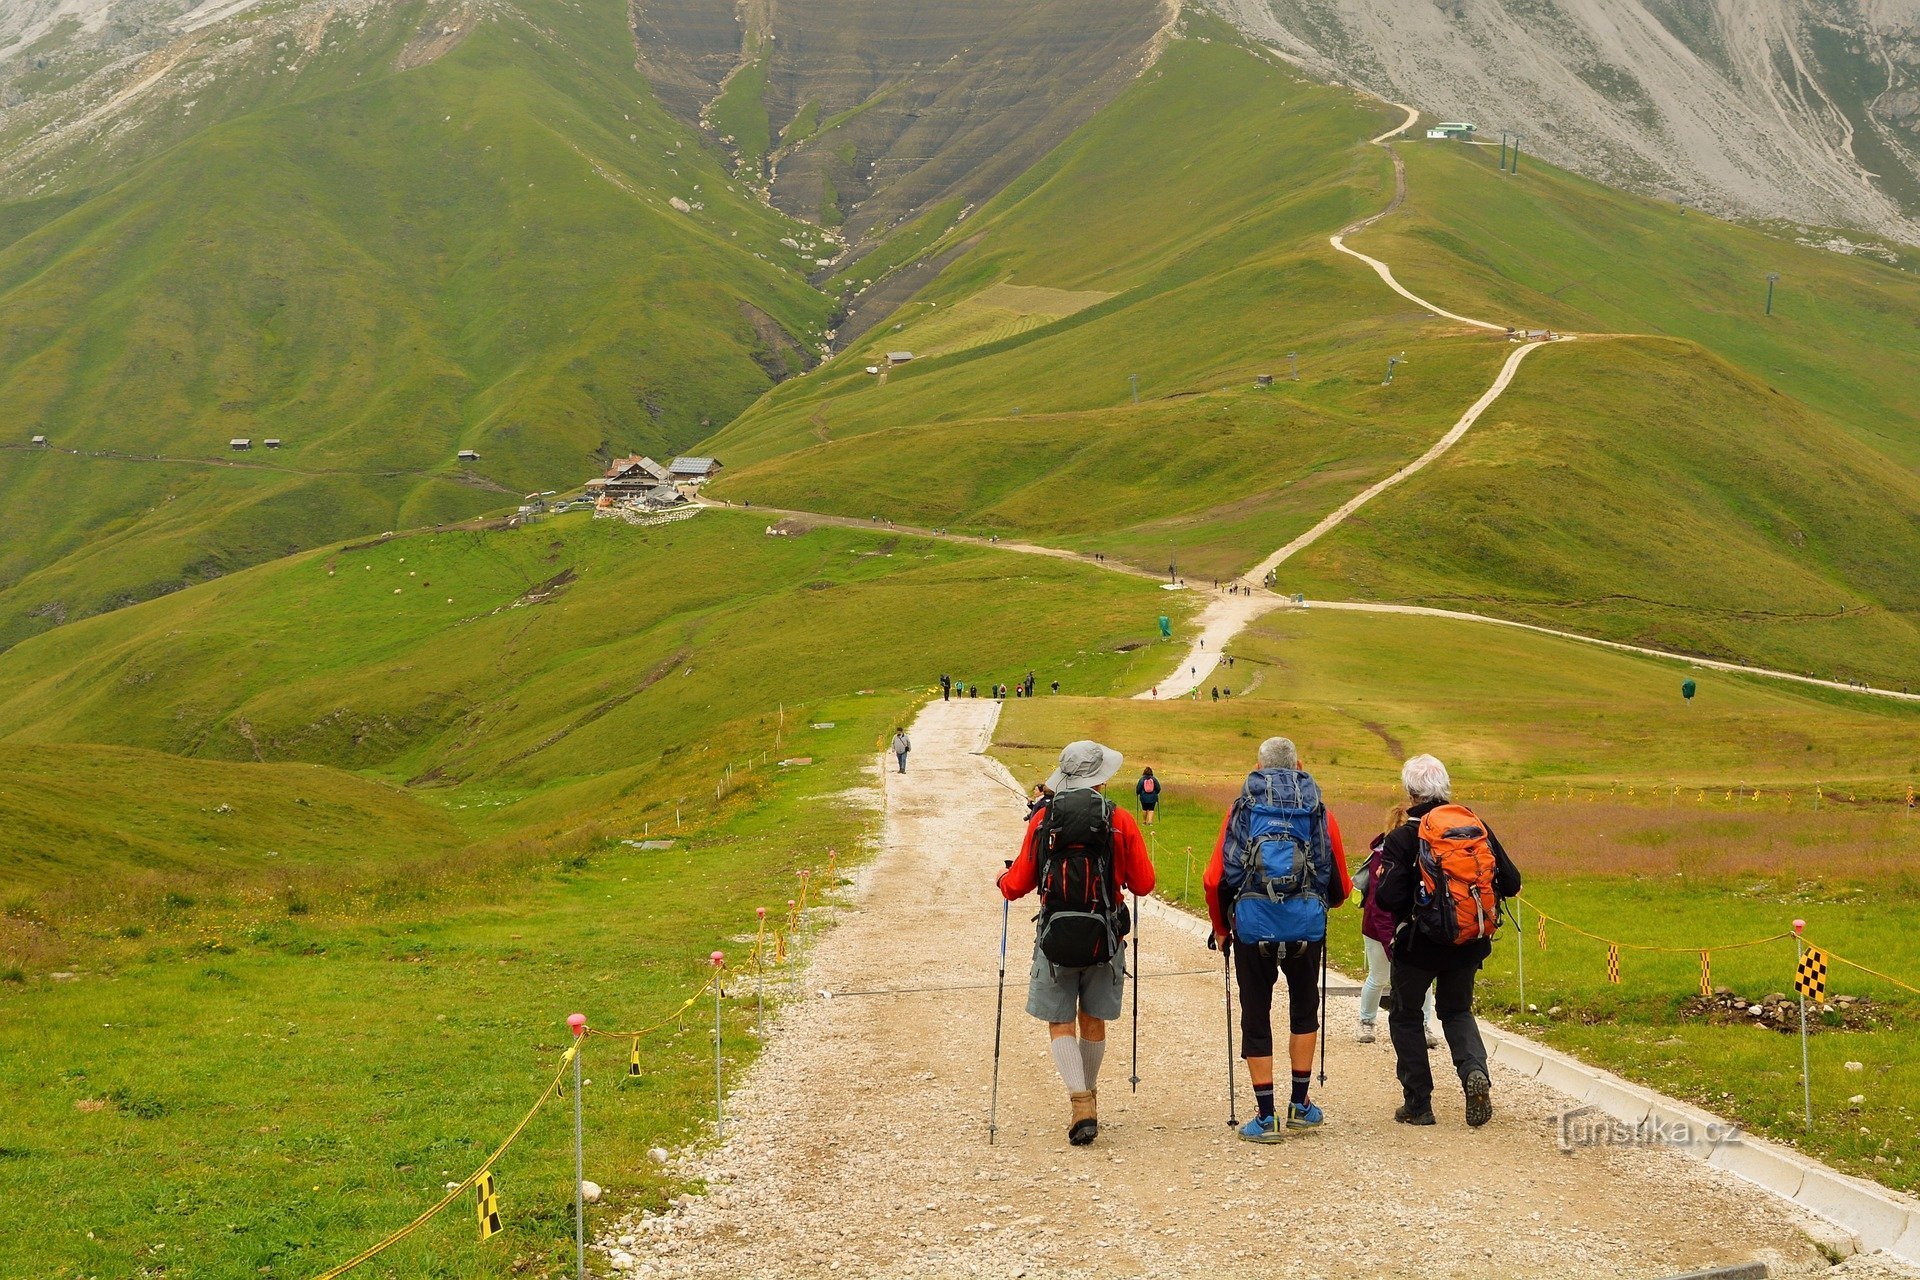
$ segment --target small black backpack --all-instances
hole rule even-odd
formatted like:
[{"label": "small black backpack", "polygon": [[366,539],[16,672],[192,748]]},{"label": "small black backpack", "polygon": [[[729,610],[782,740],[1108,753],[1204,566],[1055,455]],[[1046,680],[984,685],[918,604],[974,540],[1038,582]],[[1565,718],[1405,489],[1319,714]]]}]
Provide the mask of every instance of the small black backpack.
[{"label": "small black backpack", "polygon": [[1040,904],[1038,942],[1042,952],[1056,967],[1083,968],[1111,962],[1130,923],[1114,895],[1113,802],[1092,789],[1076,789],[1057,794],[1046,803],[1035,836],[1035,856],[1038,867]]}]

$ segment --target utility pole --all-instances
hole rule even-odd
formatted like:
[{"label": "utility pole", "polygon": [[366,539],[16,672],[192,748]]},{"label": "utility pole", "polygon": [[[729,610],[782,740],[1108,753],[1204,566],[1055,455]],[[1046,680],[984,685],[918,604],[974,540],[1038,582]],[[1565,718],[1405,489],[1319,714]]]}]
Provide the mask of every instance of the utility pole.
[{"label": "utility pole", "polygon": [[1769,317],[1772,313],[1775,287],[1781,276],[1776,272],[1771,272],[1766,275],[1767,283],[1767,290],[1765,308],[1765,314]]},{"label": "utility pole", "polygon": [[1520,152],[1521,135],[1515,132],[1512,136],[1511,150],[1510,173],[1517,175]]},{"label": "utility pole", "polygon": [[1509,130],[1502,129],[1500,137],[1500,146],[1499,169],[1504,172],[1507,166]]},{"label": "utility pole", "polygon": [[1132,397],[1132,403],[1138,405],[1139,401],[1138,384],[1138,374],[1130,374],[1129,379],[1131,387]]},{"label": "utility pole", "polygon": [[1299,380],[1298,375],[1297,352],[1289,351],[1288,356],[1290,366],[1291,380],[1295,382]]}]

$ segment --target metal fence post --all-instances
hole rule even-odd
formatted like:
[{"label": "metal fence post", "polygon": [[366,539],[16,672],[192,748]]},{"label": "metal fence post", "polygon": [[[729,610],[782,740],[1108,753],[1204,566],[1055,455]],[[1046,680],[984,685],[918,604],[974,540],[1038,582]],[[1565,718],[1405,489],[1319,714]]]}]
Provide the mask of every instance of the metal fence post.
[{"label": "metal fence post", "polygon": [[724,1138],[722,1028],[723,973],[725,964],[724,952],[716,949],[709,958],[715,971],[713,980],[714,998],[715,1091],[716,1105],[716,1134]]},{"label": "metal fence post", "polygon": [[567,1020],[575,1038],[573,1058],[574,1108],[576,1264],[577,1280],[585,1280],[584,1235],[583,1109],[582,1102],[582,1055],[587,1027],[587,1020],[584,1014],[573,1014]]}]

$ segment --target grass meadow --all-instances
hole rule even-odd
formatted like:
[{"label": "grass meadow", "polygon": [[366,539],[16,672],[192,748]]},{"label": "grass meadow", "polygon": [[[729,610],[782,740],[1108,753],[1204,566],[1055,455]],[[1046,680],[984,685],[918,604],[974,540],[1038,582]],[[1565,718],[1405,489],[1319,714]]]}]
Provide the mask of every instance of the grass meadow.
[{"label": "grass meadow", "polygon": [[[1835,964],[1829,990],[1871,998],[1866,1025],[1816,1017],[1811,1049],[1815,1128],[1802,1126],[1798,1038],[1696,1014],[1701,948],[1711,951],[1712,982],[1753,1000],[1792,989],[1794,953],[1789,940],[1736,951],[1719,947],[1786,932],[1795,918],[1834,952],[1920,987],[1920,950],[1909,924],[1920,903],[1920,814],[1908,807],[1909,788],[1918,783],[1914,707],[1702,671],[1691,708],[1679,696],[1686,665],[1632,657],[1570,642],[1462,622],[1307,611],[1271,615],[1233,645],[1234,665],[1217,676],[1238,689],[1233,699],[1149,703],[1059,698],[1009,705],[994,748],[1023,781],[1039,778],[1062,742],[1091,735],[1128,755],[1113,792],[1130,803],[1138,766],[1150,763],[1166,788],[1153,836],[1162,895],[1204,912],[1200,881],[1223,816],[1264,737],[1291,735],[1325,788],[1355,862],[1397,798],[1399,760],[1426,749],[1450,763],[1457,796],[1491,821],[1527,877],[1526,901],[1566,923],[1624,944],[1683,948],[1672,955],[1623,950],[1621,984],[1608,983],[1605,946],[1553,925],[1541,951],[1533,911],[1524,907],[1526,1007],[1519,1000],[1514,930],[1506,928],[1480,983],[1481,1011],[1520,1030],[1892,1187],[1920,1187],[1920,996]],[[1350,973],[1364,971],[1356,912],[1336,916],[1333,958]]]},{"label": "grass meadow", "polygon": [[[493,533],[422,535],[293,558],[33,639],[0,656],[7,707],[0,812],[24,834],[0,863],[0,1084],[13,1108],[0,1142],[0,1200],[9,1206],[0,1275],[312,1275],[400,1226],[470,1172],[519,1118],[556,1066],[571,1011],[618,1030],[663,1018],[700,986],[712,948],[743,958],[758,904],[780,916],[802,870],[857,862],[875,813],[854,796],[881,741],[945,671],[983,684],[1035,670],[1097,695],[1142,679],[1162,593],[1072,564],[835,528],[776,539],[749,516],[715,511],[661,531],[575,516]],[[640,1079],[626,1079],[627,1044],[595,1040],[587,1064],[588,1174],[609,1192],[595,1216],[662,1202],[674,1190],[644,1153],[699,1137],[711,1112],[710,1006],[646,1045]],[[561,1270],[570,1243],[568,1123],[555,1101],[498,1167],[505,1235],[479,1243],[468,1198],[386,1256],[375,1275],[490,1278]],[[750,984],[732,984],[724,1018],[732,1070],[752,1056]],[[622,841],[671,838],[667,851]]]}]

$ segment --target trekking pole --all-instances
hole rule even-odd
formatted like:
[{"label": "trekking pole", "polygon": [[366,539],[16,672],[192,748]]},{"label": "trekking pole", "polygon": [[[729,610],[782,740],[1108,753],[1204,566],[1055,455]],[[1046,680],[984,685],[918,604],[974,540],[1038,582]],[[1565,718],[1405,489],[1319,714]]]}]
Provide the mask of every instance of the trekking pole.
[{"label": "trekking pole", "polygon": [[1237,1129],[1237,1088],[1233,1065],[1233,1043],[1231,997],[1231,942],[1223,950],[1223,993],[1225,1001],[1226,1019],[1226,1064],[1229,1087],[1230,1108],[1228,1126]]},{"label": "trekking pole", "polygon": [[[998,988],[990,1101],[989,1146],[994,1145],[997,1137],[997,1087],[1001,1053],[1007,945],[1010,916],[1010,901],[1003,896],[1003,924],[1000,951]],[[1010,870],[1013,860],[1006,860],[1005,867]]]},{"label": "trekking pole", "polygon": [[1132,1073],[1130,1077],[1131,1090],[1136,1093],[1140,1077],[1138,1071],[1138,1041],[1141,970],[1140,949],[1141,913],[1139,896],[1137,891],[1134,895],[1134,966],[1132,1000]]},{"label": "trekking pole", "polygon": [[1326,1082],[1327,1020],[1328,991],[1328,976],[1329,966],[1327,940],[1323,940],[1322,957],[1319,1048],[1320,1052],[1320,1067],[1318,1077],[1318,1083],[1323,1086]]}]

